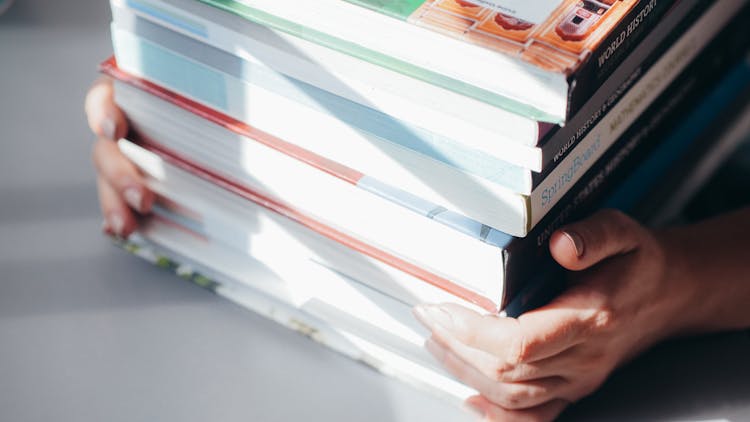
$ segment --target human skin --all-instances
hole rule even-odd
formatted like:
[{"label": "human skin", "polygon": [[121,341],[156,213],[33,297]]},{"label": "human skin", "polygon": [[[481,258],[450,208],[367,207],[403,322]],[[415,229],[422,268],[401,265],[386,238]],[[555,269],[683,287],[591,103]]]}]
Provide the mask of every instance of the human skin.
[{"label": "human skin", "polygon": [[128,123],[126,117],[114,102],[114,91],[111,79],[101,78],[94,83],[87,95],[85,102],[85,109],[89,126],[97,138],[93,148],[92,157],[97,173],[97,185],[101,210],[104,218],[103,229],[107,233],[121,237],[127,237],[137,228],[139,217],[150,212],[154,199],[153,193],[147,189],[144,179],[136,167],[120,152],[115,141],[128,133]]},{"label": "human skin", "polygon": [[[694,225],[661,231],[648,230],[618,211],[605,211],[555,232],[550,241],[550,250],[556,261],[569,270],[571,286],[550,304],[514,319],[480,315],[454,304],[418,306],[414,314],[434,333],[425,346],[453,373],[482,394],[467,401],[486,419],[494,421],[517,420],[545,421],[553,419],[569,404],[593,392],[615,368],[662,339],[673,336],[750,327],[750,249],[745,242],[750,236],[750,209],[745,209]],[[93,151],[101,209],[105,220],[103,229],[110,234],[126,237],[136,229],[139,217],[150,211],[155,196],[147,188],[141,174],[119,150],[114,141],[128,133],[127,117],[115,106],[111,80],[103,77],[93,85],[86,98],[86,112],[90,129],[98,136]]]},{"label": "human skin", "polygon": [[417,318],[433,332],[425,347],[454,375],[481,393],[467,401],[486,421],[546,421],[554,419],[566,406],[595,391],[614,369],[656,343],[669,337],[750,328],[750,251],[746,240],[750,234],[750,207],[693,225],[658,231],[648,230],[619,211],[605,210],[555,232],[550,241],[550,250],[555,260],[569,271],[570,285],[565,292],[546,306],[514,318],[481,315],[455,304],[417,306],[414,311]]}]

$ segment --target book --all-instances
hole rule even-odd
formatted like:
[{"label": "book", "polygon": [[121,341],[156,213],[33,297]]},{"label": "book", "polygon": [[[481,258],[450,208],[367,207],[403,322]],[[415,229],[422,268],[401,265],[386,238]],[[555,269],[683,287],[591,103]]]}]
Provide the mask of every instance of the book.
[{"label": "book", "polygon": [[[314,3],[306,2],[259,0],[202,0],[209,4],[271,28],[297,36],[350,55],[538,120],[559,123],[566,122],[572,100],[578,97],[586,98],[603,79],[597,79],[619,64],[619,60],[652,28],[672,3],[668,1],[607,0],[603,2],[594,1],[552,0],[531,3],[509,0],[494,0],[486,2],[447,0],[369,1],[320,0]],[[574,27],[585,30],[575,33]]]},{"label": "book", "polygon": [[[411,317],[408,306],[351,278],[296,257],[284,256],[261,262],[222,244],[211,241],[195,219],[177,216],[168,209],[157,208],[157,214],[144,222],[140,232],[125,242],[116,242],[130,252],[180,276],[185,279],[220,295],[389,376],[397,378],[422,390],[458,404],[476,392],[447,375],[421,346],[428,333]],[[738,113],[730,122],[716,116],[737,102],[736,97],[744,97],[749,80],[750,62],[745,61],[734,67],[708,95],[709,102],[699,104],[692,110],[681,113],[681,119],[668,120],[664,131],[670,134],[670,127],[677,127],[669,139],[684,139],[686,143],[662,143],[652,151],[657,156],[681,155],[674,147],[683,151],[703,140],[713,126],[724,123],[728,129],[743,124],[745,113]],[[642,169],[647,169],[646,174],[653,174],[644,160],[632,174],[637,178],[643,177]],[[669,171],[673,164],[662,160],[661,172]],[[615,188],[610,198],[621,196],[623,189]],[[686,130],[689,137],[685,139],[676,135]],[[645,193],[650,186],[642,186]],[[695,102],[689,101],[688,110]]]},{"label": "book", "polygon": [[[457,381],[444,371],[422,346],[426,333],[411,316],[410,307],[368,287],[311,262],[287,260],[285,265],[267,264],[239,254],[229,248],[207,241],[204,237],[166,219],[150,219],[141,230],[126,241],[116,240],[117,244],[131,253],[206,289],[282,325],[384,374],[401,380],[422,390],[458,404],[477,392]],[[312,276],[316,281],[316,289],[311,292],[309,280]]]},{"label": "book", "polygon": [[[490,277],[486,284],[479,287],[475,279],[466,280],[462,287],[471,286],[471,291],[467,293],[466,289],[461,289],[461,283],[448,283],[428,272],[415,274],[412,268],[402,261],[386,259],[384,263],[402,270],[439,288],[447,289],[451,293],[469,300],[487,310],[497,311],[503,308],[518,292],[535,271],[542,267],[541,263],[550,260],[546,255],[546,238],[552,230],[578,213],[584,212],[596,197],[595,192],[602,189],[602,180],[614,180],[618,167],[627,156],[637,150],[643,150],[646,146],[640,146],[644,139],[648,139],[650,133],[680,101],[687,91],[697,95],[701,92],[695,88],[695,80],[704,74],[709,74],[716,71],[715,67],[702,66],[702,72],[694,71],[688,75],[681,77],[661,100],[652,106],[649,110],[619,143],[623,145],[609,153],[596,168],[596,172],[582,184],[569,193],[572,197],[565,200],[565,207],[557,217],[534,233],[534,237],[527,239],[514,239],[494,231],[485,231],[485,242],[491,243],[497,254],[487,266],[497,265],[501,257],[504,267],[499,279]],[[152,116],[163,125],[173,119],[158,112],[154,112],[140,104],[125,108],[133,113],[135,126],[144,121],[148,116]],[[383,262],[382,251],[360,242],[356,246],[360,252]],[[461,259],[453,259],[457,266],[475,256],[463,247],[458,247],[449,257],[465,257]],[[160,139],[171,136],[184,137],[191,136],[180,129],[168,126],[167,133],[161,134]],[[197,131],[196,142],[207,140],[204,149],[211,148],[216,149],[211,136]],[[715,56],[723,50],[713,51],[709,49],[699,60],[714,64],[715,60],[703,60]],[[481,239],[482,226],[475,226],[474,239]],[[268,200],[261,197],[260,201],[256,198],[249,198],[268,207]],[[393,236],[404,236],[408,233],[402,229]],[[379,245],[390,245],[389,240],[380,240]],[[228,171],[235,177],[244,170],[232,171]],[[289,217],[291,210],[285,209],[280,212]],[[455,224],[456,220],[446,219],[441,222]],[[262,162],[267,160],[252,153]],[[319,224],[310,228],[321,230]],[[167,153],[167,158],[179,159]],[[450,248],[451,244],[447,242],[443,247]],[[223,168],[222,164],[214,164],[215,167]],[[119,93],[127,93],[120,88]],[[409,297],[401,300],[409,302]],[[500,244],[499,239],[506,241]],[[426,246],[420,245],[417,250]]]},{"label": "book", "polygon": [[[525,280],[529,278],[529,273],[538,268],[538,263],[545,262],[546,238],[556,226],[565,221],[571,214],[570,210],[580,206],[583,201],[580,197],[582,192],[590,193],[593,189],[585,182],[580,189],[576,188],[573,192],[569,193],[574,200],[564,199],[564,207],[552,218],[536,231],[530,239],[516,239],[485,226],[474,224],[457,215],[446,212],[430,213],[436,209],[433,204],[403,202],[404,197],[391,195],[391,199],[400,200],[402,205],[415,210],[422,219],[426,216],[431,216],[434,221],[407,220],[414,221],[417,227],[435,227],[430,225],[434,222],[460,230],[474,240],[474,247],[482,242],[488,251],[490,261],[483,268],[491,267],[500,274],[500,278],[489,276],[487,282],[477,289],[476,279],[470,276],[463,287],[470,286],[474,287],[474,294],[479,291],[483,301],[485,309],[502,309],[520,288]],[[221,124],[222,120],[217,118],[217,114],[197,104],[188,103],[193,109],[192,111],[208,119]],[[166,92],[144,81],[137,82],[155,94],[173,100],[179,97],[172,93]],[[440,280],[439,284],[445,281],[440,278],[435,278],[428,274],[422,273],[416,276],[434,284],[436,280]],[[253,131],[240,123],[230,121],[227,125],[235,129],[239,128],[247,133]],[[449,255],[454,257],[463,256],[468,249],[457,247],[458,253]],[[400,245],[404,241],[398,241],[391,243],[387,241],[378,243],[390,247],[394,244]],[[602,168],[606,165],[609,172],[613,166],[605,161],[597,168]],[[197,136],[196,142],[201,142],[212,137]],[[441,247],[448,248],[454,246],[452,242],[445,242]],[[145,112],[146,116],[154,116],[159,120],[158,113]],[[341,168],[334,167],[327,169],[331,171],[339,171],[341,177]],[[413,267],[405,266],[406,270],[413,271],[409,274],[415,275]],[[359,229],[356,224],[352,224],[347,230]],[[135,106],[132,112],[137,113],[140,106]],[[314,159],[319,165],[326,161]],[[368,250],[376,256],[381,252]],[[115,72],[116,68],[109,66],[110,72]],[[160,120],[159,123],[165,124],[170,120]],[[442,261],[437,265],[444,265],[451,264]],[[426,259],[434,258],[428,252]],[[502,262],[502,268],[498,268],[497,262]],[[418,252],[422,246],[413,247]],[[308,157],[300,157],[304,160],[310,161]],[[342,213],[342,219],[347,217],[346,213]],[[397,237],[405,233],[395,233]],[[474,257],[474,253],[466,256]],[[217,168],[223,168],[220,163]],[[171,136],[174,134],[170,133],[165,136]],[[454,263],[457,268],[461,265]],[[411,223],[405,227],[412,227]],[[360,240],[367,240],[366,236]],[[595,180],[602,179],[597,176]],[[379,195],[384,195],[381,190]],[[662,116],[658,112],[657,117]],[[637,126],[643,125],[640,122]],[[647,113],[647,118],[651,115]],[[215,147],[212,143],[211,148]]]},{"label": "book", "polygon": [[[664,142],[673,146],[671,150],[651,158],[641,166],[649,173],[627,182],[632,184],[639,180],[660,180],[657,184],[651,187],[646,194],[634,199],[633,194],[611,199],[607,204],[611,206],[627,206],[634,203],[633,214],[653,226],[662,226],[669,222],[679,221],[679,215],[686,207],[689,200],[694,197],[711,176],[734,152],[750,132],[750,88],[745,81],[750,80],[750,56],[746,56],[742,64],[735,67],[727,78],[735,78],[730,84],[724,83],[705,100],[701,106],[704,111],[691,116],[686,120],[691,123],[681,127]],[[699,133],[697,140],[690,142],[686,151],[680,151],[683,138],[689,138],[694,133]],[[659,172],[663,167],[658,164],[662,161],[669,161],[669,170]],[[709,126],[704,123],[709,117],[714,118]],[[630,185],[628,192],[636,190]],[[734,101],[725,100],[736,96]]]},{"label": "book", "polygon": [[[490,191],[499,188],[528,195],[554,168],[617,102],[700,14],[707,2],[685,0],[679,3],[645,41],[659,47],[639,46],[567,127],[554,129],[555,136],[542,146],[520,150],[517,146],[505,147],[505,143],[496,141],[477,149],[466,143],[449,139],[274,71],[262,65],[250,62],[138,16],[134,11],[114,5],[113,42],[119,66],[130,73],[158,83],[255,127],[301,145],[311,130],[325,137],[347,139],[346,144],[319,153],[337,161],[347,163],[381,180],[380,172],[396,172],[400,181],[410,177],[429,178],[433,172],[451,172],[446,166],[461,171]],[[300,125],[289,125],[287,116],[293,116]],[[547,160],[550,164],[542,168],[539,160]]]},{"label": "book", "polygon": [[[496,311],[495,305],[475,292],[451,280],[446,280],[431,272],[429,267],[421,268],[393,254],[392,249],[366,243],[320,221],[312,219],[291,207],[237,185],[232,188],[227,180],[210,175],[187,162],[165,155],[160,151],[121,139],[118,143],[121,150],[143,173],[150,189],[159,196],[154,214],[164,217],[166,211],[170,219],[232,249],[265,262],[289,260],[294,257],[314,261],[340,272],[357,278],[403,302],[412,305],[425,302],[466,300],[466,306],[478,305],[484,312]],[[462,260],[445,256],[438,244],[436,255],[457,264]],[[466,257],[466,261],[471,265],[472,257]],[[407,234],[411,230],[400,228]]]},{"label": "book", "polygon": [[[504,188],[478,183],[476,179],[457,172],[431,173],[422,177],[405,177],[404,172],[386,172],[371,163],[367,171],[376,173],[377,177],[368,174],[368,179],[400,188],[422,199],[463,215],[480,223],[514,236],[525,236],[555,205],[563,195],[596,161],[619,137],[636,118],[638,113],[657,98],[659,93],[668,85],[732,15],[742,3],[734,3],[728,7],[715,5],[700,18],[646,73],[601,120],[594,130],[588,133],[580,142],[529,195],[521,195]],[[294,138],[294,143],[303,143],[304,147],[311,149],[319,156],[325,157],[341,150],[339,140],[326,137],[317,138],[297,132],[299,136]],[[191,92],[198,96],[209,84],[198,84]],[[364,166],[368,165],[368,161],[360,156],[358,162]],[[188,89],[192,84],[181,84],[179,88]],[[356,159],[358,154],[351,154],[349,158]],[[189,67],[182,67],[180,71],[189,71]],[[363,169],[355,168],[357,172],[363,173]],[[400,165],[415,164],[400,162]],[[438,179],[442,175],[446,179]]]},{"label": "book", "polygon": [[[560,148],[565,145],[570,148],[571,131],[561,133],[543,150],[534,147],[546,142],[554,126],[517,115],[400,74],[272,29],[188,0],[154,0],[149,2],[112,0],[113,15],[116,26],[144,36],[149,31],[141,21],[146,20],[241,59],[254,68],[269,67],[291,79],[307,84],[302,90],[309,96],[313,93],[307,86],[323,90],[354,103],[392,117],[400,125],[429,132],[430,136],[440,136],[521,167],[539,171],[559,155]],[[633,53],[617,67],[597,91],[598,97],[587,102],[581,110],[584,119],[569,124],[576,130],[598,111],[613,92],[622,91],[622,85],[632,81],[637,69],[683,18],[699,4],[704,9],[708,1],[682,0],[677,2],[653,32],[634,48]],[[419,141],[430,143],[430,137],[423,136]],[[136,23],[133,14],[142,19]]]},{"label": "book", "polygon": [[[688,114],[711,88],[717,75],[721,75],[746,53],[750,39],[750,29],[742,25],[750,10],[745,6],[695,60],[693,65],[678,78],[658,101],[650,106],[609,152],[600,159],[601,163],[587,172],[584,178],[560,200],[561,205],[543,221],[525,238],[514,238],[506,247],[510,256],[506,278],[511,280],[529,278],[529,268],[536,268],[552,261],[547,246],[549,238],[554,231],[568,223],[585,217],[598,207],[607,206],[635,212],[645,221],[655,221],[649,215],[656,212],[653,208],[664,209],[670,208],[658,202],[652,204],[652,209],[644,214],[641,210],[647,205],[643,203],[633,209],[639,198],[645,200],[645,190],[667,176],[647,172],[666,167],[671,162],[670,155],[678,156],[677,145],[685,147],[700,133],[699,124],[705,124],[705,115],[712,115],[710,109],[718,106],[709,104],[699,111],[697,116]],[[749,81],[741,77],[722,81],[722,89],[737,95]],[[512,296],[518,294],[514,287],[524,287],[509,283],[508,294]],[[732,72],[742,75],[744,67],[740,66]],[[642,161],[645,168],[634,173]],[[617,195],[611,195],[612,190],[619,185]],[[652,152],[661,143],[668,145]],[[652,200],[664,199],[668,196],[648,198]],[[678,135],[674,134],[677,127],[682,128]],[[543,280],[538,286],[546,286]]]}]

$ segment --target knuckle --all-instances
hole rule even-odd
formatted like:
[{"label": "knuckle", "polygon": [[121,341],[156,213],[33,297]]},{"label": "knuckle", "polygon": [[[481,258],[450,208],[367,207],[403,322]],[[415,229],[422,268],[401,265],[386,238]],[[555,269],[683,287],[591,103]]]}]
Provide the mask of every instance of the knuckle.
[{"label": "knuckle", "polygon": [[522,387],[516,384],[508,384],[504,395],[504,399],[506,407],[511,408],[516,408],[523,407],[529,395],[528,388]]},{"label": "knuckle", "polygon": [[610,301],[604,301],[593,308],[591,312],[587,316],[585,320],[585,325],[588,329],[589,333],[595,333],[609,332],[617,329],[619,319],[616,312],[609,302]]},{"label": "knuckle", "polygon": [[521,384],[505,383],[500,390],[497,398],[501,406],[510,409],[521,409],[526,408],[546,399],[549,392],[545,388],[537,386],[530,386]]},{"label": "knuckle", "polygon": [[497,382],[509,381],[513,379],[514,370],[512,365],[498,358],[494,364],[494,368],[493,375],[492,379]]},{"label": "knuckle", "polygon": [[612,209],[602,210],[600,216],[602,217],[601,222],[603,233],[607,234],[607,237],[613,239],[624,239],[632,236],[634,232],[639,232],[639,226],[627,215],[620,210]]},{"label": "knuckle", "polygon": [[529,344],[524,335],[519,335],[513,339],[509,348],[509,352],[506,359],[505,366],[510,367],[521,364],[528,358],[529,354]]},{"label": "knuckle", "polygon": [[506,369],[511,368],[524,362],[527,360],[530,353],[530,347],[527,335],[527,331],[528,327],[523,326],[524,318],[518,318],[513,320],[515,321],[515,335],[513,335],[509,341],[508,351],[506,355],[503,363]]},{"label": "knuckle", "polygon": [[620,210],[616,209],[607,209],[602,211],[601,210],[601,215],[612,224],[624,227],[628,227],[633,225],[633,219]]}]

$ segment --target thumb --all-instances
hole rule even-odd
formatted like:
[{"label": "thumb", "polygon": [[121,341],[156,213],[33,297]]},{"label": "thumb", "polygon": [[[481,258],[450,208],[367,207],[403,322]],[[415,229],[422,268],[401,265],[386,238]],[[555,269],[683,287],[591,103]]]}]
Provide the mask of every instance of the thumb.
[{"label": "thumb", "polygon": [[576,271],[586,269],[610,257],[628,253],[638,248],[648,234],[647,230],[634,220],[618,210],[603,210],[586,219],[569,225],[554,232],[550,239],[550,251],[553,258],[561,265],[567,269]]},{"label": "thumb", "polygon": [[104,77],[96,81],[87,94],[85,102],[85,110],[90,129],[101,139],[105,139],[114,141],[126,135],[128,130],[126,118],[124,114],[115,103],[114,88],[111,79]]}]

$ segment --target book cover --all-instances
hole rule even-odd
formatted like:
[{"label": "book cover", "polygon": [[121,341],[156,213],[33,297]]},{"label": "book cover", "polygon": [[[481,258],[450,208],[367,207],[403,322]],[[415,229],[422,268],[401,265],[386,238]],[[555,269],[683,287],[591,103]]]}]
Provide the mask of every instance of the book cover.
[{"label": "book cover", "polygon": [[[513,56],[547,70],[569,74],[574,73],[584,61],[588,59],[603,40],[640,0],[541,0],[533,2],[518,0],[349,0],[349,1],[429,29],[441,32],[496,51]],[[652,9],[656,3],[652,1],[647,10]]]},{"label": "book cover", "polygon": [[[452,401],[458,405],[476,392],[447,374],[422,346],[427,335],[414,319],[408,306],[356,282],[334,273],[313,263],[290,259],[285,266],[301,269],[291,273],[278,265],[270,267],[250,257],[239,256],[235,251],[206,242],[201,235],[167,218],[150,218],[142,229],[127,240],[113,239],[116,245],[128,252],[164,270],[265,317],[382,373],[427,392]],[[313,291],[308,287],[311,274],[320,282],[320,289]]]},{"label": "book cover", "polygon": [[[530,194],[588,131],[581,128],[592,130],[598,121],[589,118],[595,114],[600,120],[670,46],[699,15],[706,2],[683,0],[647,40],[652,46],[641,45],[591,100],[597,107],[586,106],[570,125],[554,130],[555,138],[546,140],[541,148],[526,148],[529,152],[517,152],[519,147],[496,138],[479,149],[471,144],[478,138],[469,136],[455,140],[413,125],[375,109],[333,94],[311,85],[182,34],[145,18],[112,3],[115,21],[112,32],[119,66],[131,73],[158,83],[240,120],[295,143],[305,143],[309,131],[314,130],[322,136],[347,139],[347,148],[317,149],[320,154],[359,169],[375,177],[394,168],[389,162],[402,166],[416,161],[425,165],[412,165],[411,174],[400,174],[404,177],[431,177],[421,171],[428,168],[436,172],[447,171],[443,165],[481,178],[491,183],[524,195]],[[287,114],[286,109],[311,129],[291,127],[279,118],[261,118],[274,112],[278,116]],[[541,152],[542,158],[551,161],[549,166],[538,169],[536,156]],[[360,160],[356,153],[360,149],[374,160]],[[209,93],[206,86],[219,86]],[[638,58],[639,66],[629,64]]]},{"label": "book cover", "polygon": [[[459,92],[538,120],[559,123],[566,121],[616,66],[655,24],[673,2],[665,0],[576,0],[529,2],[493,0],[355,1],[333,0],[307,5],[259,0],[200,0],[272,28],[279,29],[372,62]],[[413,30],[409,26],[457,39],[464,47],[448,42],[445,37],[432,36]],[[401,26],[374,17],[373,13],[405,23]],[[369,17],[350,6],[371,11]],[[387,37],[377,37],[382,33],[389,33]]]},{"label": "book cover", "polygon": [[[601,159],[601,163],[588,171],[581,181],[562,198],[560,206],[540,223],[526,238],[516,238],[507,245],[508,260],[506,277],[511,280],[519,278],[531,279],[528,269],[553,265],[547,246],[548,239],[554,231],[568,223],[585,217],[599,207],[615,207],[626,212],[639,211],[638,216],[648,219],[648,215],[643,212],[644,207],[651,210],[663,208],[665,204],[645,204],[638,202],[664,178],[670,164],[678,159],[715,119],[721,108],[743,93],[749,83],[747,62],[736,65],[737,60],[744,55],[750,44],[750,28],[743,24],[750,13],[750,8],[744,7],[734,18],[667,90],[655,104],[651,105],[610,151]],[[507,284],[508,296],[515,297],[525,290],[532,290],[524,295],[534,300],[535,289],[543,292],[548,289],[554,292],[560,288],[560,279],[537,278],[531,285]],[[709,101],[701,102],[705,97]]]},{"label": "book cover", "polygon": [[[502,298],[500,303],[504,304],[530,275],[531,269],[536,267],[530,263],[540,262],[544,257],[546,249],[546,239],[544,233],[550,234],[553,229],[571,215],[571,201],[574,209],[581,204],[581,200],[570,201],[563,199],[564,210],[555,210],[551,223],[544,222],[539,230],[533,231],[533,237],[526,239],[517,239],[467,218],[424,201],[417,201],[401,192],[395,192],[387,186],[375,184],[369,187],[375,193],[395,201],[435,220],[446,224],[485,242],[492,244],[504,250],[507,294]],[[165,96],[170,100],[187,101],[175,94],[143,81],[125,74],[120,76],[146,88],[156,95]],[[196,108],[198,114],[210,120],[217,121],[217,113],[197,104],[191,104],[191,107]],[[225,119],[218,119],[218,123],[231,128],[244,127],[240,122],[227,123]],[[352,173],[349,180],[358,184],[363,175]],[[105,67],[109,66],[110,74],[118,74],[111,60]],[[585,188],[584,192],[590,192],[597,189]],[[596,166],[597,170],[604,167],[603,163]],[[322,161],[312,160],[319,165]],[[603,177],[596,177],[597,181]]]}]

